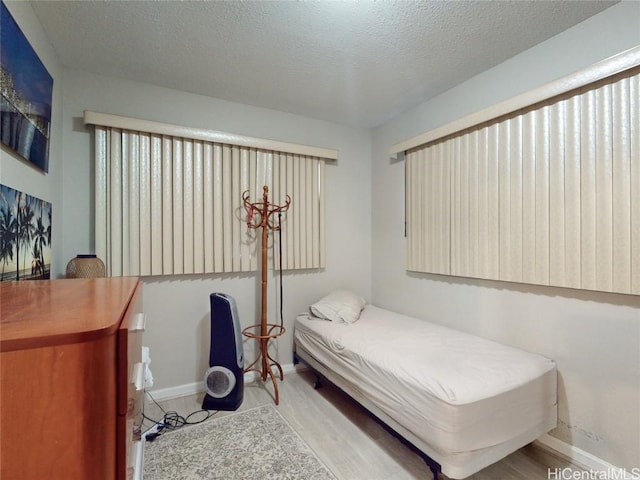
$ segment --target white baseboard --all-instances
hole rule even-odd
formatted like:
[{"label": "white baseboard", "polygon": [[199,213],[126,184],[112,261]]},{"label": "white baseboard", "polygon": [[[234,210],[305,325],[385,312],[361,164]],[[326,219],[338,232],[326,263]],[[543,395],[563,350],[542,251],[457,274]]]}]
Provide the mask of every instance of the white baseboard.
[{"label": "white baseboard", "polygon": [[[609,472],[610,476],[605,477],[623,480],[640,480],[640,469],[635,469],[631,471],[615,466],[592,454],[549,435],[545,434],[534,442],[538,446],[553,453],[558,454],[572,462],[574,464],[583,468],[588,471],[597,472]],[[593,476],[588,478],[604,478],[604,477]]]},{"label": "white baseboard", "polygon": [[[149,392],[156,401],[162,401],[204,392],[204,382],[195,382],[176,386],[153,390],[149,390]],[[300,365],[288,364],[282,366],[284,375],[306,369],[306,366]],[[254,372],[244,373],[244,383],[251,383],[255,381],[257,376]]]},{"label": "white baseboard", "polygon": [[147,392],[157,401],[162,401],[195,394],[204,391],[204,387],[202,382],[195,382],[193,383],[185,384],[172,387],[162,388],[163,389],[147,390]]}]

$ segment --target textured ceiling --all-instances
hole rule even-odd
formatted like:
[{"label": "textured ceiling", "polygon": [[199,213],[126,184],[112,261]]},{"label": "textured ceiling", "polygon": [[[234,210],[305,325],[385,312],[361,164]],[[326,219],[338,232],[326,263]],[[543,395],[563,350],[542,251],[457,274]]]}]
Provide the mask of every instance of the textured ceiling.
[{"label": "textured ceiling", "polygon": [[172,2],[150,1],[31,1],[33,8],[65,67],[139,81],[189,92],[361,127],[374,127],[402,112],[539,43],[611,6],[616,1],[510,1],[463,0],[459,1],[380,1],[376,2],[326,1],[312,2],[238,1]]}]

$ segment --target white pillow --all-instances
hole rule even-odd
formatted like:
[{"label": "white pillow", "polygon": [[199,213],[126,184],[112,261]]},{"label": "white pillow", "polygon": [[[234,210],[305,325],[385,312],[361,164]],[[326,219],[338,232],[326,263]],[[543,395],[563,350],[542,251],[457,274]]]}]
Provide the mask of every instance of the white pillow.
[{"label": "white pillow", "polygon": [[317,317],[336,322],[353,323],[360,317],[360,314],[366,303],[363,298],[347,290],[341,289],[334,291],[310,306],[310,310],[311,314]]}]

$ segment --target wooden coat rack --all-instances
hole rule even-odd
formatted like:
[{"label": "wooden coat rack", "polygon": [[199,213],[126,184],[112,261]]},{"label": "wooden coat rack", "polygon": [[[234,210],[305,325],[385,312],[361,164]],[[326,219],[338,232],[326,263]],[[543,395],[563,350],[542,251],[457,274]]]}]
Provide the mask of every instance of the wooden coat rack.
[{"label": "wooden coat rack", "polygon": [[[268,202],[268,186],[264,185],[262,202],[250,202],[248,190],[244,192],[242,196],[243,204],[248,214],[247,227],[253,229],[262,228],[261,287],[261,320],[259,324],[252,325],[244,329],[242,334],[250,338],[258,339],[260,349],[255,361],[245,368],[245,372],[253,371],[258,373],[264,382],[269,376],[274,386],[274,394],[275,404],[279,405],[279,396],[277,382],[273,370],[273,366],[277,369],[281,382],[284,378],[282,366],[270,356],[268,349],[269,341],[285,334],[285,327],[280,324],[269,324],[267,318],[267,282],[268,234],[269,230],[276,231],[280,230],[280,222],[274,223],[273,215],[287,212],[291,203],[291,198],[287,195],[285,205],[278,205]],[[259,333],[255,333],[259,329]]]}]

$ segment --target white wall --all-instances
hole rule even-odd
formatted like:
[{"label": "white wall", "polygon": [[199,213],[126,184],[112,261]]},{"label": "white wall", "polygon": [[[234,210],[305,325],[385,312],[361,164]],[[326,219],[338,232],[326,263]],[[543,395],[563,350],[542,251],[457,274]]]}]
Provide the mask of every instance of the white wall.
[{"label": "white wall", "polygon": [[[237,104],[140,83],[125,81],[66,69],[65,76],[63,124],[65,175],[63,181],[65,206],[63,256],[68,259],[79,253],[92,252],[94,247],[92,134],[82,123],[83,110],[89,110],[290,142],[339,149],[339,160],[326,166],[326,268],[322,271],[310,271],[286,274],[284,281],[284,311],[287,334],[278,341],[280,361],[284,364],[292,363],[292,324],[295,314],[305,309],[313,300],[339,286],[346,286],[370,298],[371,258],[371,224],[369,200],[371,196],[371,132],[274,111]],[[208,364],[209,294],[216,291],[230,293],[236,300],[243,326],[258,323],[260,312],[259,273],[247,275],[189,275],[144,278],[144,307],[149,319],[144,341],[150,348],[156,388],[172,387],[201,381]],[[275,299],[276,278],[269,278],[270,323],[277,322]],[[253,341],[247,345],[247,360],[252,361]]]},{"label": "white wall", "polygon": [[640,297],[616,295],[424,274],[412,274],[405,271],[404,204],[404,163],[389,159],[389,150],[392,145],[592,64],[610,56],[640,44],[640,2],[623,2],[537,46],[483,73],[379,127],[373,132],[373,300],[376,304],[542,354],[556,360],[559,371],[559,426],[550,434],[618,466],[630,468],[640,466]]},{"label": "white wall", "polygon": [[49,153],[49,174],[45,173],[32,165],[3,144],[0,144],[0,183],[48,202],[52,203],[52,275],[66,267],[66,262],[60,255],[60,249],[62,234],[61,222],[63,209],[62,198],[59,186],[63,174],[62,151],[62,97],[63,69],[56,54],[45,35],[40,24],[31,7],[27,2],[10,2],[6,5],[25,36],[53,79],[52,111]]},{"label": "white wall", "polygon": [[[640,298],[430,275],[409,275],[404,269],[403,217],[404,213],[403,163],[389,161],[390,145],[527,90],[640,43],[640,2],[625,2],[488,71],[389,122],[372,133],[281,113],[124,81],[63,69],[27,2],[9,2],[8,7],[54,79],[50,173],[44,176],[3,147],[0,153],[0,182],[53,203],[53,274],[58,277],[74,254],[93,251],[93,175],[90,134],[80,121],[85,109],[340,149],[340,161],[327,169],[327,268],[322,272],[304,272],[285,276],[285,311],[288,327],[293,315],[322,293],[343,284],[381,305],[541,353],[555,359],[559,365],[560,425],[552,435],[620,466],[637,467],[640,463]],[[255,275],[148,277],[144,290],[149,322],[145,342],[151,346],[156,386],[161,388],[199,381],[205,367],[208,350],[208,293],[222,290],[236,297],[244,326],[257,321],[259,285]],[[291,332],[278,343],[283,364],[290,362]],[[273,280],[269,300],[273,306]]]}]

